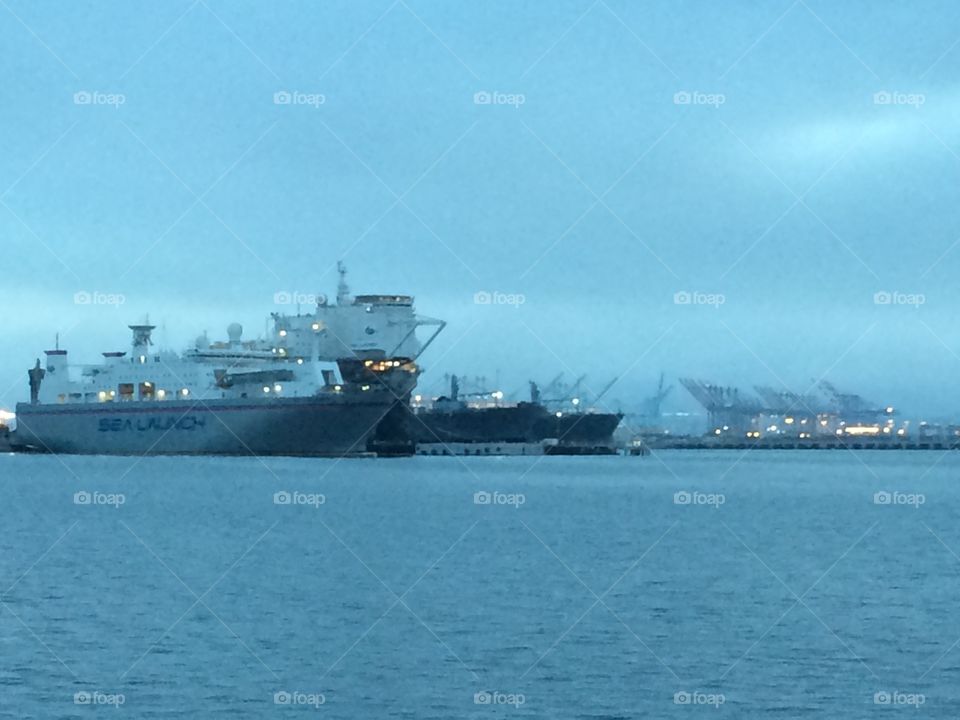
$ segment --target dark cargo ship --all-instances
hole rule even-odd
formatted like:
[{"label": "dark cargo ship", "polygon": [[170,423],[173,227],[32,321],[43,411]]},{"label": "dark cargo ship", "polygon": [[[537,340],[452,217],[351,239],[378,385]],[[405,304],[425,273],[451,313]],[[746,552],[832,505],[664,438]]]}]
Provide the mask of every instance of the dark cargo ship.
[{"label": "dark cargo ship", "polygon": [[[460,398],[458,378],[452,376],[450,397],[439,397],[430,408],[410,408],[407,428],[417,445],[437,445],[435,454],[482,454],[470,451],[470,447],[483,444],[494,447],[492,454],[497,454],[510,444],[540,445],[544,454],[615,454],[613,434],[623,415],[617,413],[554,413],[539,402],[538,394],[534,391],[530,401],[510,405],[472,406]],[[450,448],[455,445],[466,445],[463,453],[454,453]]]}]

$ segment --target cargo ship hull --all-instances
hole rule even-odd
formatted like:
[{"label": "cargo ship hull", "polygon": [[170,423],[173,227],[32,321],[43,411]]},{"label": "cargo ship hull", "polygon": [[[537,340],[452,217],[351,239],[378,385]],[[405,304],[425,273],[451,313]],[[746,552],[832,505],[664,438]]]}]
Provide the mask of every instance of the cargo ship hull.
[{"label": "cargo ship hull", "polygon": [[550,454],[566,454],[568,448],[578,454],[592,454],[590,450],[608,448],[612,453],[614,445],[613,434],[621,419],[622,415],[609,413],[587,413],[556,416],[541,405],[530,403],[522,403],[516,406],[484,408],[466,408],[446,411],[433,409],[410,413],[407,426],[418,446],[442,443],[502,443],[535,444],[551,441]]},{"label": "cargo ship hull", "polygon": [[17,430],[10,436],[14,447],[51,453],[121,455],[233,455],[341,456],[366,452],[368,439],[396,401],[376,392],[368,400],[362,394],[304,398],[193,400],[145,402],[62,404],[18,404],[17,409]]},{"label": "cargo ship hull", "polygon": [[542,406],[522,402],[518,406],[474,409],[437,410],[433,409],[410,413],[408,428],[417,443],[462,443],[497,442],[535,443],[544,438],[537,432],[551,416]]},{"label": "cargo ship hull", "polygon": [[547,437],[556,438],[560,446],[565,445],[590,446],[613,445],[613,434],[622,419],[622,415],[611,413],[584,413],[580,414],[565,414],[560,417],[552,416],[546,419],[537,431]]}]

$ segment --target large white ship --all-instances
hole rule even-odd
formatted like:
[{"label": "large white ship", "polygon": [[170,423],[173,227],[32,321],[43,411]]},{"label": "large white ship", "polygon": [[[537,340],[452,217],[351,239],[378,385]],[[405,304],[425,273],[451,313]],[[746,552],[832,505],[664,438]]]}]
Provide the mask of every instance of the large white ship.
[{"label": "large white ship", "polygon": [[366,452],[368,441],[386,414],[406,397],[415,386],[418,370],[413,360],[340,358],[333,362],[280,352],[261,341],[243,342],[241,326],[234,324],[228,329],[229,341],[210,344],[200,338],[196,348],[182,354],[154,349],[151,339],[152,324],[130,325],[133,335],[130,350],[103,352],[103,362],[93,365],[71,365],[65,349],[46,350],[46,363],[30,370],[31,401],[17,404],[14,446],[53,453],[128,454],[202,454],[338,456]]}]

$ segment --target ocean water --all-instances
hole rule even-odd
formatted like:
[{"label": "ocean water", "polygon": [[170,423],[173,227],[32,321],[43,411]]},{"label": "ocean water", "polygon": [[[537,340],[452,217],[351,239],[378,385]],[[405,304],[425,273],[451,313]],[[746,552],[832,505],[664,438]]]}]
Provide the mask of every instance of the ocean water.
[{"label": "ocean water", "polygon": [[647,458],[432,458],[352,460],[0,456],[0,717],[180,717],[479,718],[869,717],[896,710],[944,718],[960,715],[960,454],[826,451],[822,452],[665,452]]}]

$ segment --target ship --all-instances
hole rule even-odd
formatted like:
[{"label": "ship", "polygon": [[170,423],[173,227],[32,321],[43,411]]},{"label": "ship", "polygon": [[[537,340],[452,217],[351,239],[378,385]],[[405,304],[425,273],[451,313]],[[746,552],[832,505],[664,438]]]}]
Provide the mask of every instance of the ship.
[{"label": "ship", "polygon": [[151,334],[156,327],[147,323],[127,326],[133,333],[129,351],[104,351],[101,363],[73,366],[59,343],[29,370],[30,400],[16,405],[16,428],[10,439],[16,449],[65,454],[146,455],[270,455],[339,457],[364,454],[379,424],[415,387],[419,370],[412,360],[343,357],[331,362],[282,354],[262,341],[243,342],[241,325],[234,323],[228,329],[228,341],[210,344],[201,336],[195,348],[182,353],[154,349]]},{"label": "ship", "polygon": [[[590,454],[614,454],[616,450],[613,435],[622,418],[621,413],[552,410],[543,402],[537,384],[532,382],[530,400],[516,403],[502,403],[502,392],[461,394],[459,378],[455,375],[450,377],[450,394],[436,399],[429,407],[411,406],[409,426],[420,454],[442,455],[560,454],[567,455]],[[579,408],[579,400],[571,406]]]},{"label": "ship", "polygon": [[[352,294],[346,279],[347,271],[343,262],[337,262],[339,278],[335,300],[331,302],[324,294],[315,295],[315,307],[295,314],[272,312],[273,325],[266,343],[259,346],[280,358],[302,363],[309,359],[322,362],[335,361],[363,371],[374,368],[381,373],[387,369],[413,366],[446,326],[446,321],[418,314],[412,296],[398,293]],[[367,442],[367,450],[381,456],[407,456],[415,453],[415,439],[409,411],[413,388],[412,384],[396,396],[397,402],[380,421]],[[422,338],[417,333],[427,327],[429,334]]]}]

